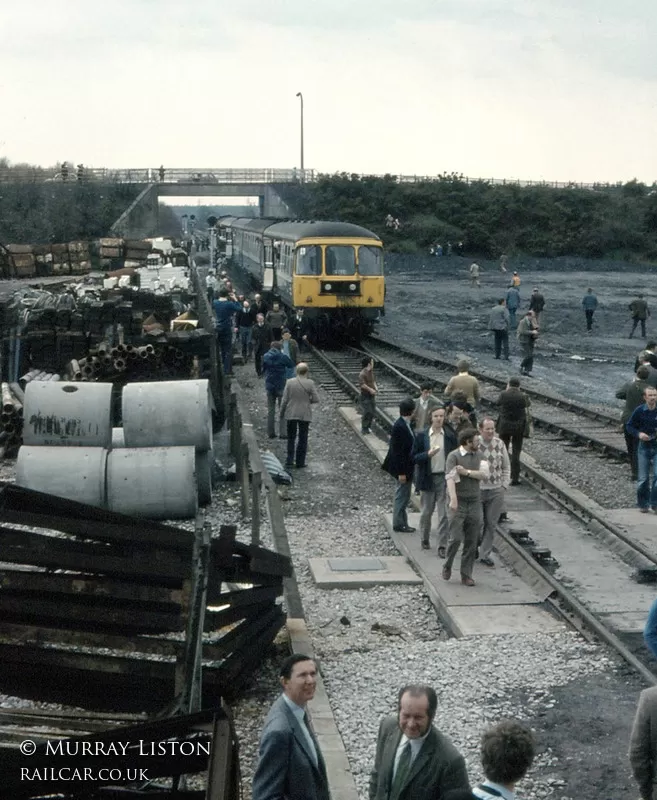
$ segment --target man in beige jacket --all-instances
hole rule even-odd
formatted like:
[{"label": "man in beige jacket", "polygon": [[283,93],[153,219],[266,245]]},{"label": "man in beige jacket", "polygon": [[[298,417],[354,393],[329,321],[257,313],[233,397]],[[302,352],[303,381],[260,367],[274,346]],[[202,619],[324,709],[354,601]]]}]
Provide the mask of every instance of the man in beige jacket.
[{"label": "man in beige jacket", "polygon": [[308,365],[303,361],[296,366],[296,376],[287,380],[284,391],[281,404],[281,419],[285,419],[287,423],[287,458],[285,466],[290,467],[295,465],[295,443],[296,441],[296,468],[305,468],[309,428],[312,417],[311,405],[319,402],[319,398],[315,384],[308,376]]},{"label": "man in beige jacket", "polygon": [[645,800],[657,800],[657,686],[643,690],[641,693],[630,739],[629,758],[634,777],[639,787],[641,797]]},{"label": "man in beige jacket", "polygon": [[467,402],[474,407],[480,401],[480,389],[478,380],[469,373],[470,363],[464,359],[457,363],[458,374],[450,379],[445,389],[444,393],[447,398],[451,399],[456,392],[463,392],[467,398]]}]

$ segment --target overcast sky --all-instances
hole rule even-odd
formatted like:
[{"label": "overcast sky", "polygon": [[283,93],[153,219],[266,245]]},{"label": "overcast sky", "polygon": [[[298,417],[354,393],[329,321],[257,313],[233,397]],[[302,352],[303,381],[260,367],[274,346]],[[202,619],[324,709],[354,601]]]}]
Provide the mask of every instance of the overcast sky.
[{"label": "overcast sky", "polygon": [[324,171],[423,174],[457,171],[469,176],[583,181],[657,179],[657,4],[652,0],[292,0],[93,0],[23,0],[0,4],[0,104],[0,157],[46,165],[65,159],[100,167],[291,167],[299,165],[299,101],[295,93],[303,91],[305,106],[305,167]]}]

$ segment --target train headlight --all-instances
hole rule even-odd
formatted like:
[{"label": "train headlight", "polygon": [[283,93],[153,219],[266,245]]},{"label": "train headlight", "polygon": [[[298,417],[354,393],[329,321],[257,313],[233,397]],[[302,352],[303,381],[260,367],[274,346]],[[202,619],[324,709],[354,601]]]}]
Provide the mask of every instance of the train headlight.
[{"label": "train headlight", "polygon": [[349,286],[350,291],[355,291],[357,287],[355,283],[350,283]]},{"label": "train headlight", "polygon": [[324,287],[325,291],[331,291],[332,287],[333,286],[329,283],[326,283]]}]

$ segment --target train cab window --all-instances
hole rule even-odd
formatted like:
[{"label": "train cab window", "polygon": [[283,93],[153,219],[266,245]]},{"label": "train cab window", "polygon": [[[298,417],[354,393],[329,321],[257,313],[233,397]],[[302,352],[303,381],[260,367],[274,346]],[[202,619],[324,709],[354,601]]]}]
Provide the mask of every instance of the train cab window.
[{"label": "train cab window", "polygon": [[305,247],[299,247],[296,251],[296,266],[295,271],[297,275],[321,275],[321,264],[322,266],[321,249],[319,246],[307,246]]},{"label": "train cab window", "polygon": [[335,245],[326,247],[325,262],[325,269],[326,275],[341,276],[351,275],[355,274],[356,269],[354,248],[350,246]]},{"label": "train cab window", "polygon": [[360,275],[367,276],[378,276],[383,274],[383,264],[382,251],[380,247],[376,247],[361,245],[358,250],[358,271]]}]

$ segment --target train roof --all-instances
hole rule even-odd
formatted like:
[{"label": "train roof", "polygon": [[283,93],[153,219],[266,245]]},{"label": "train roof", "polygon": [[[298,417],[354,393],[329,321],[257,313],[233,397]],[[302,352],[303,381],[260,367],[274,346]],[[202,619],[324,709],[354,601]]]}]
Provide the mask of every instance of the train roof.
[{"label": "train roof", "polygon": [[267,236],[271,235],[276,237],[297,239],[323,237],[342,237],[365,238],[380,241],[379,237],[373,232],[359,225],[334,221],[288,221],[272,224],[267,230]]},{"label": "train roof", "polygon": [[334,221],[302,221],[276,220],[260,218],[231,218],[227,225],[228,220],[219,220],[225,227],[260,232],[266,232],[266,236],[297,240],[305,238],[330,237],[342,237],[365,238],[380,241],[378,235],[364,227],[349,223]]}]

